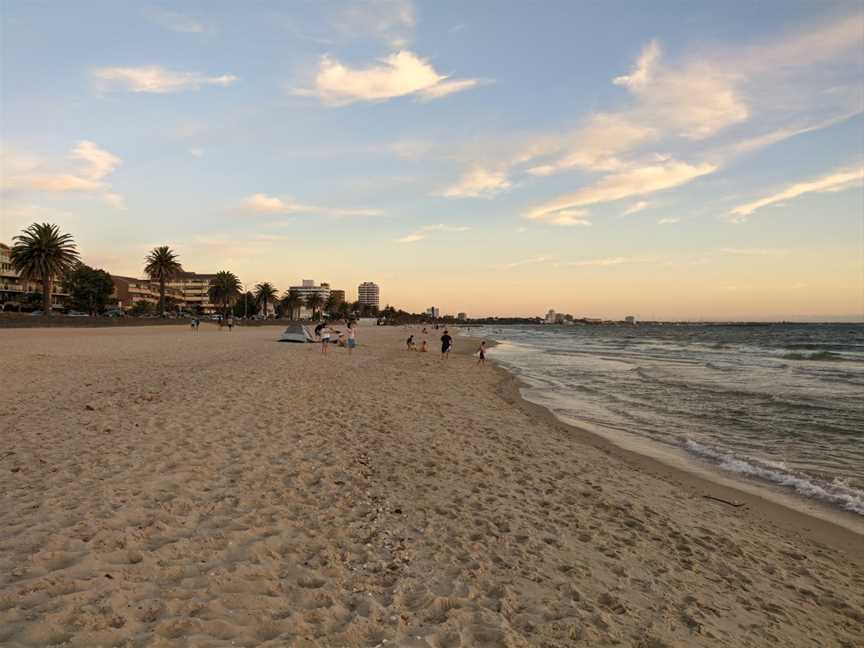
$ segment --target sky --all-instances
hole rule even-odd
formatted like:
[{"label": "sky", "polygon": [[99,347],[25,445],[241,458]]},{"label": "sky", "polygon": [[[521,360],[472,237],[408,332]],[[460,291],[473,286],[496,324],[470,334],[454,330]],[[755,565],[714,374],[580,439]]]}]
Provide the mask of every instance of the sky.
[{"label": "sky", "polygon": [[186,271],[232,270],[247,288],[268,280],[282,291],[306,278],[344,289],[352,300],[363,280],[380,284],[382,302],[416,312],[435,305],[444,313],[534,316],[552,308],[578,317],[741,320],[864,320],[864,13],[859,2],[768,0],[756,3],[503,1],[227,2],[1,1],[0,13],[0,241],[7,242],[32,222],[52,222],[74,236],[85,262],[115,274],[141,276],[146,252],[159,244],[175,248]]}]

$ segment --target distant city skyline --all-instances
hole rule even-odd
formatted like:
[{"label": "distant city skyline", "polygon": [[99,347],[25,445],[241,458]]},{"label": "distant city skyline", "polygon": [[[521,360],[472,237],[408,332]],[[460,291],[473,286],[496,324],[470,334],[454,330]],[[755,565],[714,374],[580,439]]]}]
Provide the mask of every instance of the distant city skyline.
[{"label": "distant city skyline", "polygon": [[387,289],[382,302],[417,313],[436,303],[447,314],[541,316],[550,309],[588,318],[687,320],[864,320],[864,11],[856,1],[767,0],[759,3],[517,3],[391,0],[289,4],[186,1],[182,2],[3,3],[0,13],[0,241],[6,243],[32,222],[51,222],[73,235],[85,262],[120,276],[141,277],[146,253],[159,244],[173,247],[185,268],[209,272],[232,270],[247,287],[267,280],[283,292],[303,277],[324,277],[349,292],[370,278]]}]

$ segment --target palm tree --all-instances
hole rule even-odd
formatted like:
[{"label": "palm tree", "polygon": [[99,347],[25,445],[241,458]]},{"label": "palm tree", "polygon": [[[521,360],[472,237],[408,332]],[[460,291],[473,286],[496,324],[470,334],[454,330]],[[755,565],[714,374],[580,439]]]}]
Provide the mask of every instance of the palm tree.
[{"label": "palm tree", "polygon": [[153,281],[158,281],[160,293],[159,310],[160,315],[164,317],[165,313],[165,287],[166,283],[184,271],[175,252],[167,246],[154,247],[145,259],[146,264],[144,270],[145,274]]},{"label": "palm tree", "polygon": [[312,319],[315,319],[316,311],[324,304],[324,299],[320,293],[316,292],[311,292],[306,298],[305,303],[307,307],[311,309],[312,313]]},{"label": "palm tree", "polygon": [[229,271],[219,271],[211,282],[208,291],[208,296],[211,303],[222,305],[223,317],[227,317],[227,310],[230,305],[241,293],[241,285],[239,280],[236,275]]},{"label": "palm tree", "polygon": [[43,311],[44,315],[51,315],[51,289],[54,278],[66,273],[78,262],[79,256],[71,234],[61,234],[57,225],[45,223],[34,223],[24,230],[21,235],[13,237],[14,243],[10,255],[10,261],[12,266],[24,280],[41,282]]},{"label": "palm tree", "polygon": [[300,307],[303,301],[300,295],[295,290],[288,290],[282,299],[282,307],[287,310],[289,314],[289,319],[294,320],[294,314]]},{"label": "palm tree", "polygon": [[255,285],[255,296],[256,302],[260,305],[263,301],[263,314],[266,319],[268,312],[268,307],[271,301],[275,301],[278,294],[277,290],[269,281]]}]

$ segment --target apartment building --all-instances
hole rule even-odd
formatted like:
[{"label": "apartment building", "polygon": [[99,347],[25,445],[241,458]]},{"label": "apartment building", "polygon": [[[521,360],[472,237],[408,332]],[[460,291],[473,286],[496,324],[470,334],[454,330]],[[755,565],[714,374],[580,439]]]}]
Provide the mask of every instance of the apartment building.
[{"label": "apartment building", "polygon": [[[131,309],[136,302],[142,301],[154,305],[158,305],[160,295],[158,282],[154,282],[147,279],[142,279],[113,275],[114,291],[111,298],[117,306],[125,310]],[[187,303],[183,292],[178,289],[166,285],[166,299],[171,298],[175,305],[183,309],[187,308]]]},{"label": "apartment building", "polygon": [[205,313],[214,312],[219,309],[210,302],[208,293],[211,283],[215,278],[217,274],[200,274],[192,272],[182,272],[166,284],[166,286],[179,291],[182,295],[187,308],[192,311]]},{"label": "apartment building", "polygon": [[[11,260],[11,248],[0,242],[0,310],[18,310],[23,306],[32,303],[24,297],[28,293],[36,293],[39,297],[39,303],[41,308],[42,285],[40,281],[24,281],[12,267]],[[55,280],[52,284],[52,308],[63,309],[69,294],[64,292],[61,282]]]},{"label": "apartment building", "polygon": [[379,309],[380,301],[380,290],[378,285],[373,282],[363,282],[358,287],[358,299],[361,304],[367,304]]},{"label": "apartment building", "polygon": [[322,305],[329,298],[331,291],[329,283],[324,282],[316,286],[314,280],[310,279],[303,279],[301,285],[289,286],[289,292],[293,292],[300,296],[303,301],[303,305],[299,308],[299,314],[301,318],[311,317],[312,313],[311,309],[307,308],[305,304],[307,298],[313,294],[320,294],[322,301]]}]

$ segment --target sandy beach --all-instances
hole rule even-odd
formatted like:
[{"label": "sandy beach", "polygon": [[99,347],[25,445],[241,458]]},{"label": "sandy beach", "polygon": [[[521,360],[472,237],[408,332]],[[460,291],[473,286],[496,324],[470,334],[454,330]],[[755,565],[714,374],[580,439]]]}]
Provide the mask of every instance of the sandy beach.
[{"label": "sandy beach", "polygon": [[[492,364],[478,368],[470,355],[477,343],[457,336],[454,357],[441,363],[432,334],[429,354],[404,351],[405,329],[361,328],[355,354],[334,347],[323,357],[317,345],[279,344],[277,327],[236,328],[231,334],[208,323],[196,335],[186,327],[0,330],[0,441],[0,646],[158,647],[275,646],[305,647],[404,646],[409,648],[623,646],[644,648],[801,646],[850,648],[864,644],[864,538],[844,528],[660,465],[565,425],[519,396],[516,380]],[[704,495],[742,503],[736,508]]]}]

